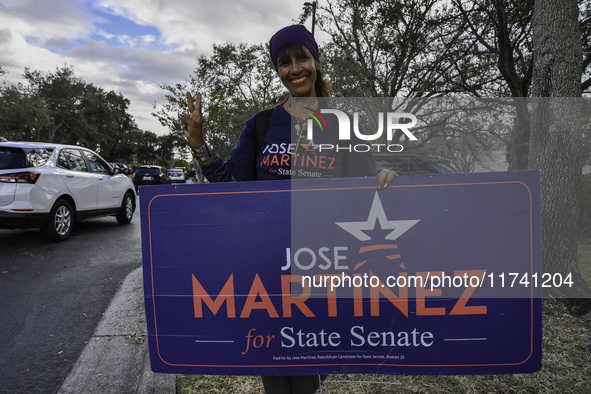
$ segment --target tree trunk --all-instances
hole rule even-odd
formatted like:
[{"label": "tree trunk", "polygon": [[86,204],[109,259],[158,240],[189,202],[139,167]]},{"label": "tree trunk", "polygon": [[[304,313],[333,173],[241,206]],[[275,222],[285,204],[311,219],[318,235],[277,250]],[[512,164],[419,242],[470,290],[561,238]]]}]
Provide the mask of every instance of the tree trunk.
[{"label": "tree trunk", "polygon": [[524,95],[523,97],[514,97],[515,114],[516,114],[511,136],[511,142],[509,147],[508,170],[511,171],[528,169],[529,163],[529,148],[531,124],[530,125],[531,116],[527,100]]},{"label": "tree trunk", "polygon": [[542,207],[542,235],[544,272],[566,275],[571,274],[578,291],[564,287],[553,290],[556,295],[564,297],[584,297],[588,288],[582,280],[577,257],[577,226],[580,198],[582,163],[581,80],[582,55],[578,25],[578,15],[577,0],[535,0],[533,30],[534,67],[532,96],[532,109],[529,163],[529,168],[541,170]]}]

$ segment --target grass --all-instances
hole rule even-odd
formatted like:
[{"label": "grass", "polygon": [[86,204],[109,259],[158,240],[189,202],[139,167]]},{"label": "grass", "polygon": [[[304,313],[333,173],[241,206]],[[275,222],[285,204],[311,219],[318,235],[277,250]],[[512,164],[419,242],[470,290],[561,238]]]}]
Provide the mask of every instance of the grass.
[{"label": "grass", "polygon": [[[570,315],[563,303],[552,299],[545,299],[543,309],[543,366],[540,372],[529,374],[450,376],[408,376],[386,375],[331,375],[322,388],[323,394],[360,393],[472,393],[582,393],[591,393],[591,312],[579,317]],[[230,393],[239,394],[264,393],[259,376],[218,376],[178,375],[177,380],[177,393],[184,394],[217,393]],[[582,275],[591,286],[591,240],[580,242],[579,249],[579,259]]]},{"label": "grass", "polygon": [[[454,393],[506,393],[510,392],[527,393],[589,393],[591,386],[591,313],[579,318],[570,315],[562,303],[554,300],[545,300],[543,315],[543,366],[540,372],[530,374],[508,375],[438,376],[357,375],[330,375],[329,381],[341,380],[369,382],[402,383],[402,386],[387,384],[365,383],[325,383],[321,391],[326,394],[349,393]],[[262,393],[263,389],[258,376],[216,376],[178,375],[177,380],[177,393],[186,394],[211,393]]]}]

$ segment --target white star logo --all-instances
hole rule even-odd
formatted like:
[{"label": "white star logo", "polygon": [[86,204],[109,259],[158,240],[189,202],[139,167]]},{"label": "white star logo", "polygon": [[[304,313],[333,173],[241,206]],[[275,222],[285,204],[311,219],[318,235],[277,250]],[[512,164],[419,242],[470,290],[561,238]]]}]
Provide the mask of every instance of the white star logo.
[{"label": "white star logo", "polygon": [[336,222],[336,224],[361,241],[366,241],[371,240],[371,237],[364,233],[363,231],[374,229],[377,221],[382,229],[387,230],[393,230],[384,238],[393,241],[399,237],[421,220],[404,220],[388,221],[378,194],[376,191],[367,221],[361,222]]}]

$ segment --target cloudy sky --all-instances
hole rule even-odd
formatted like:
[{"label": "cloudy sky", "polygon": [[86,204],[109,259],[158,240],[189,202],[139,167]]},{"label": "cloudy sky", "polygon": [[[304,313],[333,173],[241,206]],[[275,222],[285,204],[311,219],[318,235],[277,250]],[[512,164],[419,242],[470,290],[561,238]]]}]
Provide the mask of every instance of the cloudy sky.
[{"label": "cloudy sky", "polygon": [[162,134],[168,132],[150,115],[153,110],[153,103],[164,103],[164,93],[158,85],[181,83],[189,77],[196,64],[196,57],[202,53],[210,54],[213,43],[234,42],[265,43],[276,30],[289,24],[301,14],[304,1],[276,0],[7,0],[0,0],[0,64],[7,73],[10,81],[19,81],[26,66],[33,70],[52,72],[66,65],[73,67],[75,75],[90,83],[108,90],[119,92],[131,101],[130,110],[140,128]]}]

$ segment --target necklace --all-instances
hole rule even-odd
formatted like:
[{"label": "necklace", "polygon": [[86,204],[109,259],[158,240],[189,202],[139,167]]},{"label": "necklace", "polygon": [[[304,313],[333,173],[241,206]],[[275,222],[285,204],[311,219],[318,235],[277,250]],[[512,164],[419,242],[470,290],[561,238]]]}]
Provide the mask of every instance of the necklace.
[{"label": "necklace", "polygon": [[[295,132],[295,148],[294,152],[295,156],[300,156],[304,154],[308,149],[305,147],[309,147],[311,144],[307,137],[307,127],[309,115],[305,109],[309,107],[303,107],[303,116],[296,116],[292,114],[292,118],[295,122],[294,126]],[[291,102],[289,107],[289,111],[291,114]],[[313,106],[316,107],[318,101],[316,101]]]},{"label": "necklace", "polygon": [[288,100],[286,102],[286,107],[285,107],[288,113],[292,116],[298,119],[304,119],[308,118],[310,114],[306,111],[303,110],[310,109],[317,109],[318,105],[318,99],[316,98],[312,104],[304,106],[305,107],[296,108],[292,108],[291,101],[292,101],[292,97],[290,96]]},{"label": "necklace", "polygon": [[306,146],[310,146],[311,142],[307,138],[307,122],[310,115],[310,110],[315,110],[318,105],[318,101],[317,97],[310,105],[300,107],[299,111],[293,108],[291,104],[292,97],[290,96],[284,106],[286,110],[292,117],[295,121],[294,128],[296,133],[295,140],[295,156],[303,155],[307,149]]}]

